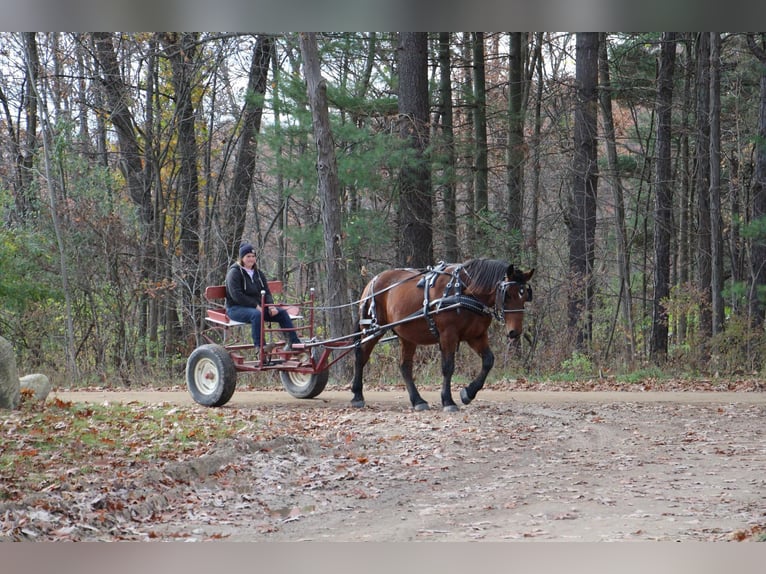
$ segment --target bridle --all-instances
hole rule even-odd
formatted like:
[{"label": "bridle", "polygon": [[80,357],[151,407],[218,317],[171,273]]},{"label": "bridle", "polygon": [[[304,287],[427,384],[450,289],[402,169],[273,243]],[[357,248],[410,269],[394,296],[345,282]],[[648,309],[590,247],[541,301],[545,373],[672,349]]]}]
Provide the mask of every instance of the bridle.
[{"label": "bridle", "polygon": [[505,314],[516,313],[525,313],[525,309],[523,303],[521,308],[517,309],[506,309],[505,304],[508,288],[517,284],[519,297],[525,302],[532,300],[532,288],[524,282],[503,280],[497,283],[496,291],[495,304],[493,314],[498,321],[503,321]]}]

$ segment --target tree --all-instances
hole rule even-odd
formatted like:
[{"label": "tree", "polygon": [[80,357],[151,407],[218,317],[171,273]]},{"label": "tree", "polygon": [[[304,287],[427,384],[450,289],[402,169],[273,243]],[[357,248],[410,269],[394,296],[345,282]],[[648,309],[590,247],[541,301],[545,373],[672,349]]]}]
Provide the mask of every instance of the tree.
[{"label": "tree", "polygon": [[[484,37],[483,32],[474,32],[473,37],[473,123],[475,139],[474,164],[474,211],[478,220],[485,216],[489,208],[488,189],[488,160],[487,137],[486,86]],[[480,239],[483,234],[478,230]]]},{"label": "tree", "polygon": [[428,69],[428,50],[427,33],[415,33],[405,32],[400,34],[398,49],[399,77],[399,107],[398,132],[405,148],[410,152],[399,172],[399,196],[397,261],[400,266],[423,267],[430,265],[433,261],[432,198],[430,169],[427,156],[429,137],[428,122],[429,118]]},{"label": "tree", "polygon": [[574,115],[574,151],[568,223],[569,231],[569,264],[571,279],[569,298],[569,327],[575,330],[578,347],[590,344],[592,336],[593,275],[595,248],[596,204],[598,175],[597,158],[598,52],[598,33],[578,33],[576,40],[576,97]]},{"label": "tree", "polygon": [[603,120],[605,146],[607,155],[608,175],[607,181],[612,190],[614,201],[614,224],[616,241],[619,288],[618,304],[622,310],[623,324],[627,337],[626,344],[628,359],[632,363],[634,356],[634,339],[635,335],[633,321],[632,291],[630,273],[630,256],[625,225],[625,206],[623,185],[619,165],[612,106],[611,83],[608,54],[607,37],[606,33],[601,33],[599,41],[599,67],[600,83],[599,98]]},{"label": "tree", "polygon": [[452,85],[450,43],[450,32],[440,32],[439,37],[439,46],[438,53],[440,73],[439,93],[440,97],[441,134],[443,180],[444,238],[445,247],[444,257],[446,261],[458,261],[459,255],[457,229],[457,205],[456,201],[457,185],[455,175],[456,165],[453,120]]},{"label": "tree", "polygon": [[245,229],[245,219],[255,173],[259,131],[260,131],[269,65],[274,53],[273,38],[268,35],[259,35],[253,49],[243,111],[232,184],[223,212],[223,220],[221,227],[222,244],[218,250],[219,274],[223,275],[228,262],[235,257]]},{"label": "tree", "polygon": [[673,89],[676,44],[674,32],[667,32],[662,35],[660,60],[657,84],[657,111],[658,125],[657,132],[654,231],[654,257],[655,261],[652,330],[650,353],[654,360],[661,361],[666,357],[668,350],[668,315],[665,305],[665,299],[670,295],[670,252],[672,233],[673,184],[672,179],[671,134]]},{"label": "tree", "polygon": [[709,120],[710,132],[709,171],[710,220],[711,262],[711,333],[714,337],[723,330],[724,318],[723,291],[723,252],[724,248],[722,216],[721,211],[721,134],[720,130],[721,102],[720,72],[721,44],[720,33],[710,32],[710,82],[709,89],[710,115]]},{"label": "tree", "polygon": [[327,100],[327,84],[321,75],[319,55],[315,33],[300,33],[301,52],[303,59],[303,70],[306,81],[308,99],[312,114],[314,135],[317,151],[317,159],[316,166],[318,177],[317,189],[321,205],[325,254],[327,262],[327,290],[330,307],[329,314],[329,327],[331,333],[348,334],[352,332],[351,316],[343,311],[348,296],[347,277],[347,265],[344,257],[342,241],[343,236],[341,216],[340,187],[333,138],[331,131]]},{"label": "tree", "polygon": [[524,134],[524,120],[525,116],[524,95],[525,76],[524,69],[526,46],[526,33],[516,32],[510,34],[509,69],[509,95],[508,99],[509,117],[507,152],[507,215],[508,231],[520,233],[522,229],[524,168],[526,157]]},{"label": "tree", "polygon": [[752,220],[761,231],[752,239],[750,264],[751,284],[748,295],[751,320],[754,325],[763,325],[765,319],[766,307],[764,303],[764,294],[766,294],[766,230],[766,165],[766,35],[760,33],[760,43],[756,42],[756,34],[747,34],[748,47],[761,63],[760,89],[758,123],[758,130],[755,149],[755,164],[752,194]]},{"label": "tree", "polygon": [[197,142],[195,122],[196,116],[192,95],[197,74],[198,33],[168,33],[161,35],[172,70],[172,82],[175,94],[175,112],[174,117],[177,128],[180,171],[177,188],[177,198],[181,205],[180,222],[180,264],[176,277],[182,288],[183,310],[179,335],[194,332],[193,300],[200,299],[201,289],[198,279],[199,239],[200,235],[199,222],[199,190]]},{"label": "tree", "polygon": [[694,154],[695,160],[695,195],[697,199],[697,237],[696,262],[698,287],[704,298],[701,303],[700,322],[700,331],[707,336],[712,333],[711,296],[712,268],[711,243],[711,218],[709,182],[710,172],[710,40],[709,33],[698,33],[696,39],[696,145]]}]

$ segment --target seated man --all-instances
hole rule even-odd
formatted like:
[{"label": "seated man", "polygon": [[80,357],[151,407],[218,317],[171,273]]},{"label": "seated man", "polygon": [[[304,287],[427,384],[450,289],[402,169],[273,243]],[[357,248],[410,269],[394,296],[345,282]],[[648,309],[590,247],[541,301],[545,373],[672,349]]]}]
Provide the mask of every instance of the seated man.
[{"label": "seated man", "polygon": [[[251,324],[252,336],[256,350],[260,349],[260,332],[262,309],[262,303],[273,304],[273,298],[268,286],[268,281],[264,274],[257,266],[257,259],[253,245],[246,243],[239,248],[239,259],[228,269],[225,282],[226,286],[226,307],[228,316],[232,319],[241,322]],[[287,311],[278,307],[269,307],[269,315],[264,319],[269,322],[277,322],[282,329],[293,329],[294,325]],[[286,348],[290,348],[291,344],[301,342],[295,331],[287,331],[288,339]],[[265,291],[265,300],[261,302],[261,291]]]}]

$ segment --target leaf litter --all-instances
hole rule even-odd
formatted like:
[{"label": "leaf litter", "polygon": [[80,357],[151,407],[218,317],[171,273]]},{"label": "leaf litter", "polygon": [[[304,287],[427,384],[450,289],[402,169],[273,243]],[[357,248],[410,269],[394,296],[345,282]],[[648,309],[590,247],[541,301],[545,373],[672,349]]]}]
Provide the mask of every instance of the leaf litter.
[{"label": "leaf litter", "polygon": [[762,405],[657,403],[557,404],[490,403],[479,400],[456,413],[412,412],[404,405],[373,405],[361,410],[346,408],[292,408],[289,404],[217,409],[163,404],[87,405],[59,401],[1,413],[0,478],[0,540],[341,540],[345,541],[474,540],[750,540],[762,538],[766,524],[766,505],[762,504],[766,463]]}]

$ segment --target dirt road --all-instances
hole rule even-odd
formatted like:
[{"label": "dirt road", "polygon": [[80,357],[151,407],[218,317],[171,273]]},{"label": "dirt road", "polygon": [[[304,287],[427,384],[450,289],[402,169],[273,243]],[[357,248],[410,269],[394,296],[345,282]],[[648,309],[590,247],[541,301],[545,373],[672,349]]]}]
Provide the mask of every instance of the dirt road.
[{"label": "dirt road", "polygon": [[[752,404],[766,404],[766,393],[750,392],[634,392],[609,391],[585,392],[551,391],[508,391],[482,390],[473,405],[510,402],[529,403],[647,403],[725,404],[729,403]],[[351,398],[350,391],[326,390],[318,398],[309,400],[298,400],[281,390],[242,391],[237,390],[227,407],[243,408],[264,405],[280,405],[293,408],[346,408]],[[152,403],[164,402],[177,405],[195,405],[190,394],[184,390],[174,391],[137,390],[133,391],[53,391],[50,396],[71,401],[100,402],[108,401],[125,403],[134,401]],[[395,405],[404,409],[408,408],[407,396],[404,390],[378,391],[364,390],[368,405]],[[439,392],[424,390],[420,392],[434,409],[439,403]]]},{"label": "dirt road", "polygon": [[[328,390],[314,400],[295,400],[283,391],[238,391],[225,408],[257,413],[258,422],[276,438],[260,443],[255,436],[242,437],[252,442],[219,449],[214,467],[189,484],[183,495],[168,501],[161,522],[153,525],[153,537],[189,540],[215,539],[273,541],[394,541],[537,540],[582,541],[632,540],[695,541],[753,539],[766,529],[766,392],[525,392],[483,391],[474,403],[451,415],[436,409],[419,413],[410,412],[404,391],[368,391],[366,409],[349,408],[349,392]],[[150,391],[134,393],[51,393],[65,401],[160,402],[196,408],[187,393]],[[434,406],[438,404],[438,393],[425,391],[423,396]]]}]

